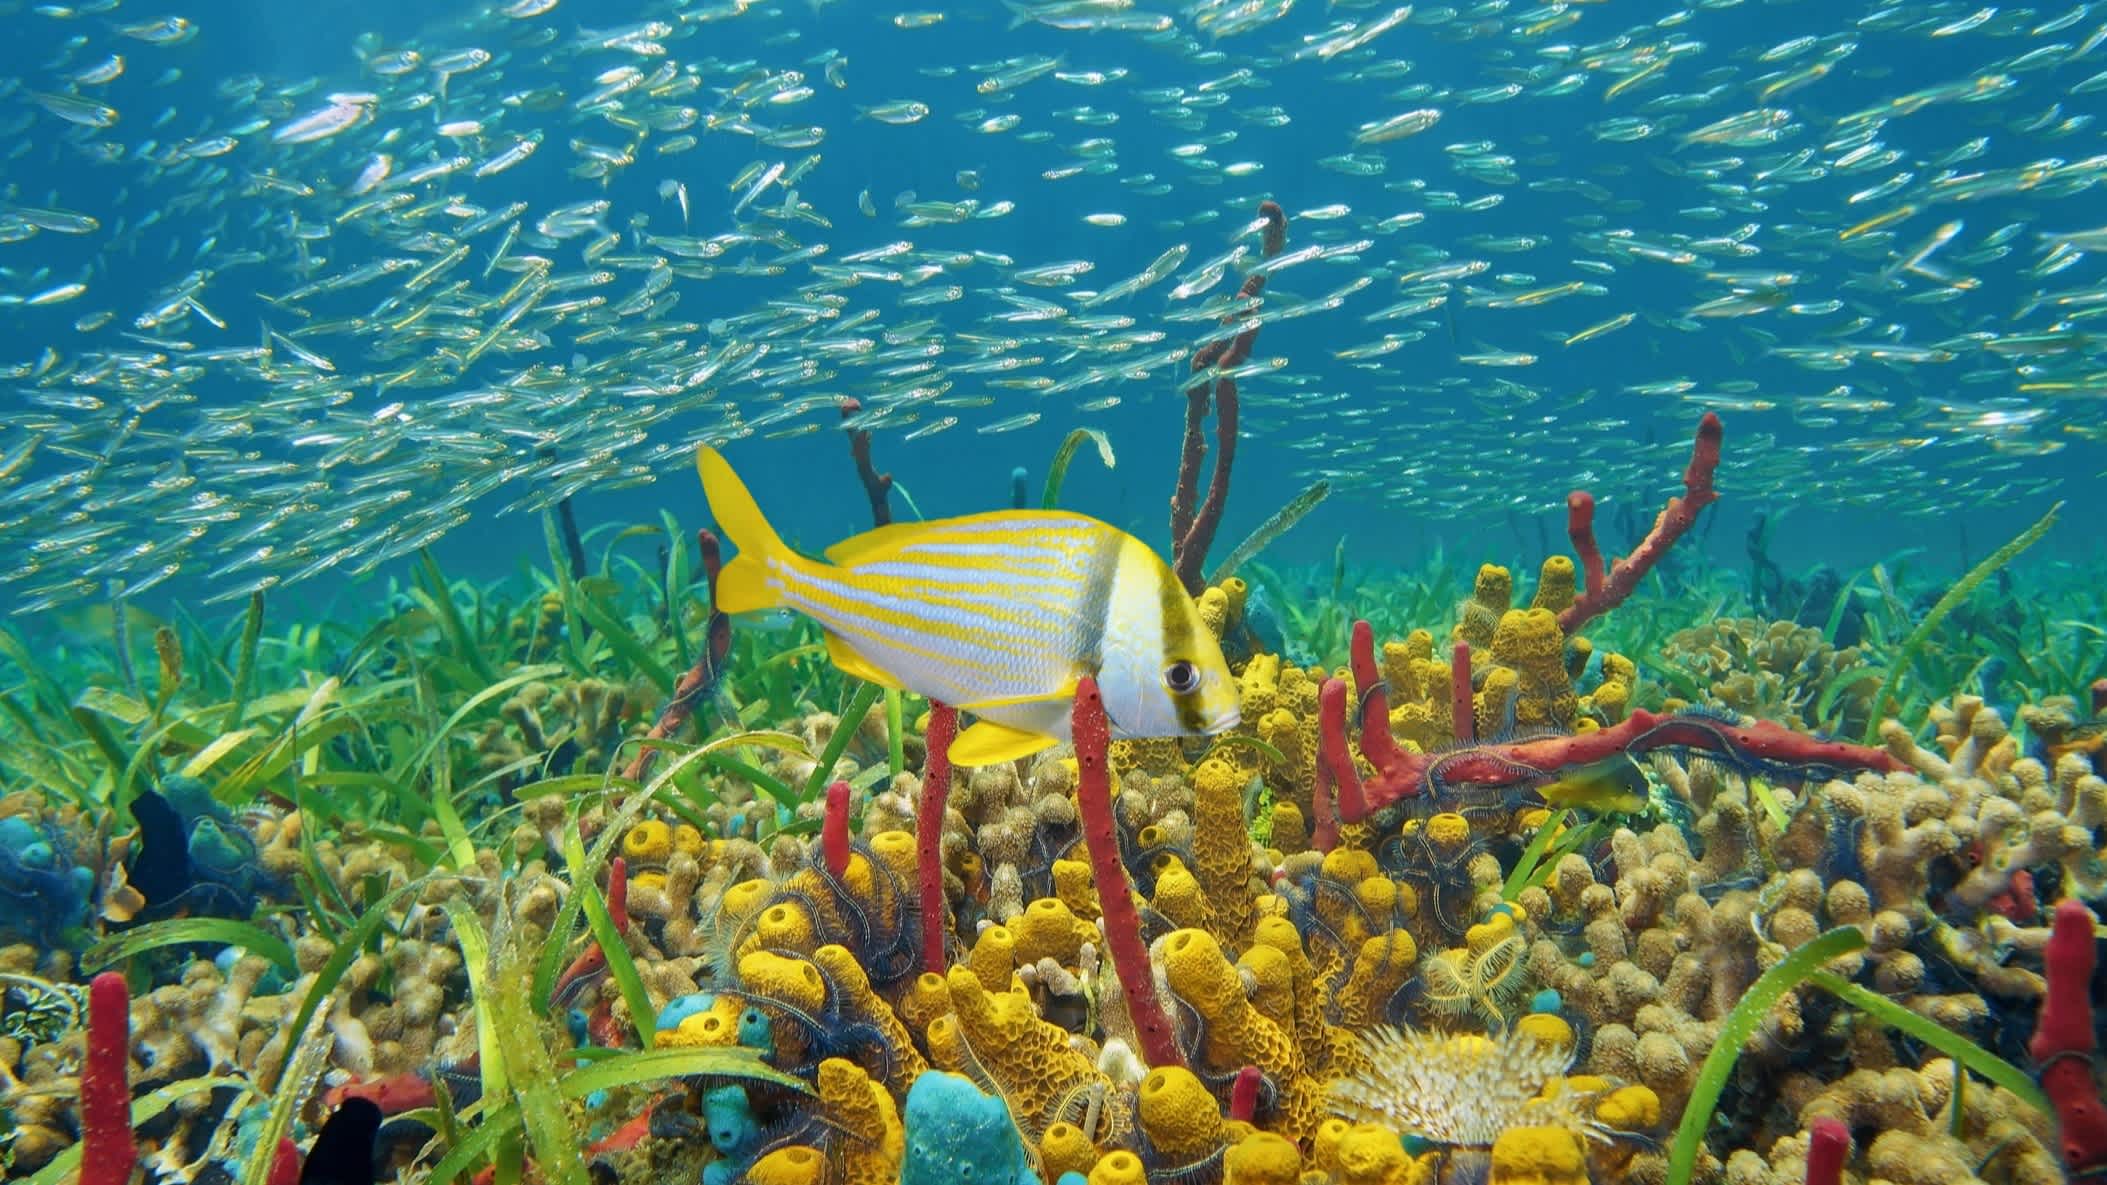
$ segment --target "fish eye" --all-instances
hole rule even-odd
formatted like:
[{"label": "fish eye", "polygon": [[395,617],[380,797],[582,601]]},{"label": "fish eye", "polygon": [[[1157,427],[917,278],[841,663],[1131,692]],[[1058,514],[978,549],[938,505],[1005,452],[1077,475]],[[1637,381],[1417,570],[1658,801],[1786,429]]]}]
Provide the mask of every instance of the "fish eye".
[{"label": "fish eye", "polygon": [[1166,684],[1173,693],[1182,695],[1191,693],[1198,690],[1200,679],[1198,668],[1191,662],[1181,660],[1171,664],[1166,670],[1164,676]]}]

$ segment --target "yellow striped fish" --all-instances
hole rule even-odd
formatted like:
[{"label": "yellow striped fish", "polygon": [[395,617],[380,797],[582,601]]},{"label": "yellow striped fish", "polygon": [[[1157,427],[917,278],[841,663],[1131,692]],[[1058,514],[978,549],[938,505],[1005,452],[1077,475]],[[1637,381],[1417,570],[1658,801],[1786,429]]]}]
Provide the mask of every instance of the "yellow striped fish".
[{"label": "yellow striped fish", "polygon": [[715,606],[728,614],[788,607],[814,617],[825,629],[829,658],[846,673],[880,685],[914,692],[975,714],[978,721],[958,735],[950,751],[953,764],[968,767],[1013,760],[1069,738],[1071,702],[1080,677],[1096,675],[1115,737],[1162,737],[1218,734],[1239,722],[1238,693],[1216,639],[1201,624],[1194,603],[1164,561],[1140,541],[1096,519],[1055,511],[1000,511],[942,520],[888,525],[837,543],[819,561],[796,554],[779,537],[728,463],[714,449],[702,447],[696,463],[712,513],[738,552],[718,576]]}]

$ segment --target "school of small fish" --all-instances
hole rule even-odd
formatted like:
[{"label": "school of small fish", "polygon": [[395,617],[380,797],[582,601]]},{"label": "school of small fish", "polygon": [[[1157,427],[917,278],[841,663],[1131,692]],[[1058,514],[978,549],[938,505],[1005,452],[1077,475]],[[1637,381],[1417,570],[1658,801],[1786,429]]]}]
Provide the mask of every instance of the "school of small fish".
[{"label": "school of small fish", "polygon": [[[483,516],[678,475],[700,444],[836,430],[843,424],[901,437],[1005,432],[1134,406],[1157,411],[1168,450],[1195,351],[1253,326],[1275,326],[1241,367],[1246,457],[1393,513],[1437,519],[1547,511],[1576,483],[1653,500],[1701,409],[1733,413],[1736,442],[1721,481],[1767,509],[1821,504],[1914,515],[2009,503],[2099,475],[2107,304],[2106,3],[1700,1],[1653,11],[1606,3],[1395,4],[1392,0],[1011,0],[915,10],[827,0],[643,0],[623,27],[599,28],[583,0],[448,2],[413,41],[361,37],[343,67],[314,77],[224,72],[206,54],[226,28],[127,0],[0,1],[19,75],[0,77],[0,379],[0,602],[19,613],[189,578],[223,600],[329,573],[367,573]],[[1251,212],[1264,196],[1287,207],[1290,247],[1261,262]],[[1264,297],[1240,299],[1239,277],[1263,270]]]}]

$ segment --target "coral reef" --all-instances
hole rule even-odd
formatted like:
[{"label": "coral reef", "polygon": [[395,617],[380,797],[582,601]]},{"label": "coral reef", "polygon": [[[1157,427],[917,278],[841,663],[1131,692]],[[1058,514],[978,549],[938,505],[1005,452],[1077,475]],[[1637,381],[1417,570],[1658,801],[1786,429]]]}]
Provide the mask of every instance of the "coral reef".
[{"label": "coral reef", "polygon": [[[1663,654],[1670,664],[1691,678],[1709,705],[1800,729],[1822,726],[1842,735],[1860,735],[1868,722],[1878,677],[1859,648],[1830,646],[1818,629],[1789,622],[1729,617],[1680,631],[1670,638]],[[1826,716],[1819,712],[1829,696]]]},{"label": "coral reef", "polygon": [[[1668,1180],[1678,1138],[1708,1183],[2059,1181],[2107,1161],[2097,1082],[2091,914],[2107,891],[2107,792],[2098,719],[2068,693],[2007,707],[1966,692],[1875,702],[1876,647],[1834,650],[1811,628],[1734,616],[1627,632],[1600,614],[1647,609],[1639,580],[1710,499],[1721,431],[1706,417],[1683,489],[1626,561],[1604,568],[1584,496],[1573,503],[1574,558],[1551,557],[1524,591],[1508,566],[1482,564],[1396,638],[1334,604],[1310,646],[1328,661],[1290,662],[1257,573],[1199,588],[1198,618],[1233,654],[1242,721],[1206,741],[1114,740],[1094,679],[1075,687],[1071,746],[967,771],[948,762],[961,711],[841,677],[811,634],[769,639],[663,590],[634,604],[610,599],[553,524],[554,610],[541,590],[479,635],[433,566],[363,674],[276,670],[287,689],[253,697],[240,676],[170,700],[188,726],[125,738],[146,755],[113,823],[26,786],[0,801],[0,879],[28,941],[0,950],[0,1088],[12,1173],[79,1171],[96,1185],[297,1178],[302,1147],[317,1180],[370,1143],[403,1178],[872,1185],[897,1182],[1594,1185]],[[1833,929],[1864,940],[1756,1018],[1735,1009],[1766,974]],[[1190,405],[1232,435],[1248,327],[1212,342]],[[1195,464],[1175,512],[1196,574],[1221,510]],[[849,443],[877,518],[894,488],[855,429]],[[1871,747],[1830,739],[1894,708]],[[694,538],[704,588],[718,569],[713,536]],[[1713,1052],[1754,1029],[1722,1083]]]}]

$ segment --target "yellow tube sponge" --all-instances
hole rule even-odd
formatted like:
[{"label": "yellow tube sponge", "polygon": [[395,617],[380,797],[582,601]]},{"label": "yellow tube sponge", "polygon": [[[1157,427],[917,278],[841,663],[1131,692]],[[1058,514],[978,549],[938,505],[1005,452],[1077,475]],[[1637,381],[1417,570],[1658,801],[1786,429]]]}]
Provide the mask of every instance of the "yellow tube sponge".
[{"label": "yellow tube sponge", "polygon": [[[955,1014],[958,1039],[1000,1088],[1013,1114],[1029,1139],[1034,1141],[1065,1104],[1082,1091],[1095,1088],[1110,1092],[1112,1086],[1091,1060],[1071,1045],[1067,1031],[1040,1018],[1029,994],[1018,983],[1002,992],[988,992],[974,973],[963,967],[952,967],[946,980]],[[942,1017],[930,1029],[932,1056],[936,1055],[939,1032],[947,1028]],[[960,1062],[941,1067],[957,1071]],[[954,1048],[947,1052],[955,1059],[961,1051]]]},{"label": "yellow tube sponge", "polygon": [[661,1048],[691,1048],[736,1045],[738,1040],[739,1018],[745,1005],[733,995],[717,995],[709,1008],[687,1015],[675,1029],[659,1029],[654,1043]]},{"label": "yellow tube sponge", "polygon": [[1589,1185],[1585,1154],[1577,1136],[1561,1127],[1515,1127],[1502,1132],[1492,1147],[1489,1185]]},{"label": "yellow tube sponge", "polygon": [[816,1079],[819,1098],[829,1123],[851,1138],[842,1142],[843,1153],[839,1185],[893,1185],[898,1180],[904,1158],[904,1134],[900,1114],[893,1096],[854,1062],[831,1057],[821,1062]]},{"label": "yellow tube sponge", "polygon": [[1294,966],[1285,953],[1269,945],[1257,942],[1240,956],[1237,964],[1249,987],[1247,995],[1256,1009],[1285,1032],[1293,1033],[1296,1027]]},{"label": "yellow tube sponge", "polygon": [[1197,879],[1181,864],[1174,860],[1158,875],[1155,894],[1151,901],[1152,908],[1176,926],[1214,930],[1216,926],[1216,915],[1208,896]]},{"label": "yellow tube sponge", "polygon": [[1642,1085],[1632,1085],[1619,1088],[1602,1097],[1595,1105],[1595,1118],[1606,1126],[1616,1131],[1641,1132],[1657,1127],[1661,1119],[1661,1102],[1655,1091]]},{"label": "yellow tube sponge", "polygon": [[1079,962],[1081,945],[1099,940],[1095,928],[1080,920],[1066,904],[1057,898],[1047,897],[1032,901],[1008,927],[1014,938],[1014,956],[1020,965],[1032,965],[1047,957],[1066,967],[1073,967]]},{"label": "yellow tube sponge", "polygon": [[1052,878],[1055,897],[1068,906],[1072,913],[1079,918],[1094,919],[1098,917],[1100,910],[1089,864],[1081,860],[1056,859],[1052,865]]},{"label": "yellow tube sponge", "polygon": [[741,985],[746,991],[769,1001],[775,1001],[808,1013],[818,1012],[824,1004],[826,991],[824,979],[815,965],[804,959],[788,957],[771,951],[755,951],[740,957],[738,968]]},{"label": "yellow tube sponge", "polygon": [[1520,697],[1515,706],[1515,723],[1525,725],[1564,725],[1572,720],[1577,710],[1577,699],[1563,663],[1564,636],[1557,623],[1557,615],[1549,609],[1510,610],[1500,618],[1491,644],[1492,660],[1517,672]]},{"label": "yellow tube sponge", "polygon": [[1317,1126],[1311,1139],[1311,1159],[1316,1170],[1327,1175],[1336,1176],[1339,1171],[1338,1149],[1341,1142],[1352,1129],[1352,1125],[1344,1119],[1334,1116],[1323,1120]]},{"label": "yellow tube sponge", "polygon": [[1277,655],[1259,654],[1250,658],[1238,680],[1243,715],[1247,719],[1260,719],[1277,708],[1282,708],[1280,693],[1281,662]]},{"label": "yellow tube sponge", "polygon": [[925,972],[917,977],[902,996],[899,1003],[899,1016],[911,1031],[926,1034],[931,1024],[939,1018],[951,1014],[952,1010],[947,979],[942,975],[932,972]]},{"label": "yellow tube sponge", "polygon": [[1390,1001],[1409,979],[1418,956],[1417,947],[1409,932],[1399,929],[1372,937],[1364,942],[1345,983],[1338,988],[1334,998],[1338,1027],[1354,1030],[1384,1023]]},{"label": "yellow tube sponge", "polygon": [[825,1175],[826,1159],[820,1151],[809,1146],[797,1145],[777,1149],[764,1156],[748,1169],[744,1179],[750,1185],[820,1185]]},{"label": "yellow tube sponge", "polygon": [[1564,1018],[1554,1013],[1530,1013],[1520,1018],[1515,1024],[1516,1032],[1533,1036],[1546,1044],[1557,1048],[1570,1050],[1574,1048],[1577,1040],[1574,1030]]},{"label": "yellow tube sponge", "polygon": [[1477,572],[1471,597],[1459,606],[1459,619],[1455,628],[1456,636],[1478,650],[1491,645],[1494,632],[1502,615],[1510,610],[1512,602],[1512,576],[1507,568],[1485,563]]},{"label": "yellow tube sponge", "polygon": [[673,845],[672,829],[663,820],[647,819],[634,825],[622,836],[622,855],[633,865],[663,866],[671,853]]},{"label": "yellow tube sponge", "polygon": [[1229,597],[1220,587],[1211,587],[1204,590],[1196,601],[1199,619],[1204,628],[1218,640],[1225,635],[1230,625]]},{"label": "yellow tube sponge", "polygon": [[1260,716],[1246,716],[1257,721],[1258,737],[1281,751],[1290,769],[1301,769],[1304,765],[1303,730],[1302,723],[1293,710],[1286,707],[1273,707]]},{"label": "yellow tube sponge", "polygon": [[1153,1069],[1138,1088],[1139,1121],[1153,1148],[1165,1158],[1167,1167],[1186,1166],[1212,1156],[1223,1143],[1223,1122],[1218,1102],[1192,1072],[1178,1065]]},{"label": "yellow tube sponge", "polygon": [[969,953],[966,964],[987,991],[1004,991],[1008,989],[1016,965],[1015,938],[1006,926],[995,925],[987,927],[980,932]]},{"label": "yellow tube sponge", "polygon": [[906,1091],[927,1066],[900,1017],[873,989],[865,971],[852,952],[839,944],[828,944],[815,951],[811,961],[826,975],[838,997],[838,1011],[872,1026],[883,1036],[890,1063],[890,1073],[885,1084],[896,1098],[904,1098]]},{"label": "yellow tube sponge", "polygon": [[1181,929],[1164,938],[1162,945],[1166,980],[1171,990],[1203,1016],[1206,1036],[1199,1053],[1202,1067],[1213,1074],[1233,1074],[1248,1064],[1259,1068],[1285,1087],[1281,1109],[1286,1134],[1299,1138],[1320,1119],[1322,1082],[1306,1073],[1298,1041],[1255,1008],[1245,994],[1241,975],[1226,959],[1219,944],[1202,929]]},{"label": "yellow tube sponge", "polygon": [[1147,1185],[1147,1175],[1142,1159],[1132,1152],[1121,1150],[1110,1153],[1098,1160],[1087,1176],[1087,1185]]},{"label": "yellow tube sponge", "polygon": [[1310,845],[1310,836],[1302,811],[1293,801],[1280,800],[1273,803],[1270,833],[1270,846],[1280,852],[1290,854],[1306,850]]},{"label": "yellow tube sponge", "polygon": [[1352,1045],[1350,1038],[1344,1038],[1325,1020],[1325,1000],[1317,985],[1316,974],[1302,944],[1301,934],[1287,917],[1273,916],[1260,919],[1254,930],[1254,941],[1279,953],[1290,967],[1294,1015],[1292,1032],[1306,1068],[1313,1075],[1325,1076],[1331,1064],[1335,1048]]},{"label": "yellow tube sponge", "polygon": [[814,920],[803,904],[795,900],[784,900],[771,905],[761,911],[755,923],[753,933],[742,948],[742,954],[748,951],[792,951],[800,953],[810,952],[819,944]]},{"label": "yellow tube sponge", "polygon": [[1486,674],[1473,698],[1473,714],[1477,736],[1481,738],[1499,737],[1508,731],[1508,712],[1510,703],[1519,695],[1520,681],[1518,672],[1503,666],[1493,666]]},{"label": "yellow tube sponge", "polygon": [[1057,1122],[1048,1126],[1039,1141],[1039,1159],[1044,1176],[1050,1180],[1058,1180],[1064,1173],[1073,1172],[1087,1175],[1098,1159],[1098,1150],[1081,1128],[1072,1123]]},{"label": "yellow tube sponge", "polygon": [[1471,841],[1471,828],[1468,819],[1462,814],[1455,812],[1440,812],[1429,817],[1425,824],[1425,836],[1445,855],[1459,850]]},{"label": "yellow tube sponge", "polygon": [[1247,779],[1234,765],[1211,757],[1194,768],[1190,778],[1194,791],[1192,852],[1194,875],[1212,909],[1212,930],[1220,940],[1238,947],[1247,943],[1255,917],[1252,907],[1252,874],[1251,843],[1244,816],[1243,792]]},{"label": "yellow tube sponge", "polygon": [[756,878],[737,883],[725,889],[720,899],[719,911],[725,923],[735,925],[743,922],[760,911],[774,894],[775,885],[767,879]]},{"label": "yellow tube sponge", "polygon": [[1244,1138],[1227,1150],[1224,1162],[1224,1185],[1298,1185],[1302,1175],[1302,1160],[1295,1144],[1273,1132],[1258,1132]]},{"label": "yellow tube sponge", "polygon": [[1573,604],[1577,597],[1576,567],[1571,558],[1561,555],[1546,558],[1540,569],[1539,579],[1531,605],[1532,609],[1542,609],[1557,615]]},{"label": "yellow tube sponge", "polygon": [[1358,1124],[1340,1137],[1335,1152],[1334,1185],[1412,1185],[1416,1167],[1406,1153],[1399,1135],[1390,1129],[1372,1124]]},{"label": "yellow tube sponge", "polygon": [[913,885],[917,876],[918,858],[915,834],[901,830],[888,830],[871,837],[868,844],[880,863],[907,885]]},{"label": "yellow tube sponge", "polygon": [[1232,627],[1241,622],[1248,596],[1248,585],[1241,577],[1229,577],[1218,586],[1225,595],[1229,614],[1229,622]]}]

